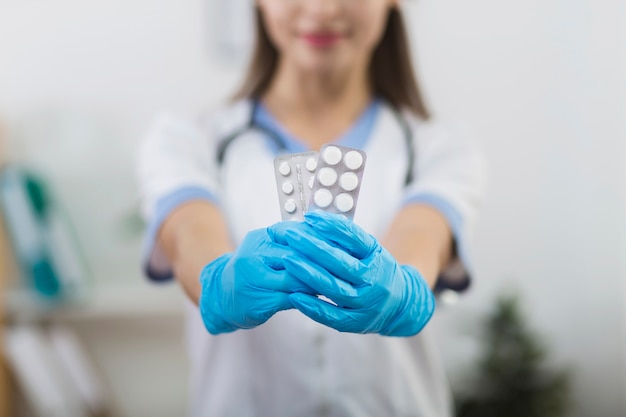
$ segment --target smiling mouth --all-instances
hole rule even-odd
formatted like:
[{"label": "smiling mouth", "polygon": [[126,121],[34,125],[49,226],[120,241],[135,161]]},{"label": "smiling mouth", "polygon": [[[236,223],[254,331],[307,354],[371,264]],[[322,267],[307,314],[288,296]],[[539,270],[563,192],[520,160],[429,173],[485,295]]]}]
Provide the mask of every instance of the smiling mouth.
[{"label": "smiling mouth", "polygon": [[320,48],[324,48],[332,46],[339,42],[343,37],[343,35],[336,33],[310,33],[302,35],[302,39],[310,45],[316,47]]}]

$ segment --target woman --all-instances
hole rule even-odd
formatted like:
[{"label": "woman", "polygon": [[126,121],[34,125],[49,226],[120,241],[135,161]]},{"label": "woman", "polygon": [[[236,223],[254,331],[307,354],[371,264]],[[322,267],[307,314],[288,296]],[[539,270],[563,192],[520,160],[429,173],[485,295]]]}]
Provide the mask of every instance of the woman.
[{"label": "woman", "polygon": [[[192,412],[193,416],[451,416],[450,395],[441,365],[424,327],[434,311],[434,292],[444,288],[461,291],[469,284],[465,239],[481,196],[481,161],[472,147],[430,121],[414,77],[398,0],[257,0],[257,43],[250,69],[235,103],[195,124],[164,116],[144,141],[140,156],[140,175],[144,214],[149,222],[147,274],[158,281],[175,277],[188,295],[188,330],[193,379]],[[329,142],[365,150],[368,159],[354,224],[339,216],[312,212],[304,222],[280,222],[272,159],[279,153],[317,150]]]}]

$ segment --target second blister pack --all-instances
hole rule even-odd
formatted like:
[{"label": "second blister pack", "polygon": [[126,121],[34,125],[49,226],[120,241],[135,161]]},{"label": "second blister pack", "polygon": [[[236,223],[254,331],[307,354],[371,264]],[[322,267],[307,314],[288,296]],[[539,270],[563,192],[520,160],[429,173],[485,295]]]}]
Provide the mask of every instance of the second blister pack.
[{"label": "second blister pack", "polygon": [[304,220],[303,215],[308,209],[310,199],[316,170],[318,162],[318,153],[314,151],[295,154],[287,154],[276,157],[274,161],[274,166],[282,220]]}]

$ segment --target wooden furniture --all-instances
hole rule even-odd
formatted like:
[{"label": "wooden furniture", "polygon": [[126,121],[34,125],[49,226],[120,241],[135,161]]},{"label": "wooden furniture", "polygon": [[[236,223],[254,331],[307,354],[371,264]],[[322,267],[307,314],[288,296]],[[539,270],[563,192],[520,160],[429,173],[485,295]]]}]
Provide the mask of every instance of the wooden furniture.
[{"label": "wooden furniture", "polygon": [[[9,371],[3,350],[4,343],[3,334],[6,324],[5,296],[5,292],[10,275],[15,273],[16,269],[13,261],[7,236],[2,219],[2,216],[0,212],[0,417],[8,417],[13,415],[12,410],[12,398],[10,376]],[[0,123],[0,168],[5,161],[5,155],[3,152],[4,137],[2,125]]]},{"label": "wooden furniture", "polygon": [[0,417],[8,417],[12,415],[11,410],[11,390],[10,377],[6,361],[3,352],[4,341],[3,334],[6,325],[5,318],[5,310],[4,305],[6,284],[8,280],[8,276],[10,268],[8,267],[9,261],[9,253],[6,239],[6,235],[2,226],[2,222],[0,220]]},{"label": "wooden furniture", "polygon": [[6,239],[6,235],[1,221],[0,222],[0,417],[8,417],[12,415],[11,410],[11,388],[9,372],[3,351],[4,342],[3,335],[6,324],[5,297],[5,291],[7,284],[8,278],[11,268],[9,267],[10,261],[9,250]]}]

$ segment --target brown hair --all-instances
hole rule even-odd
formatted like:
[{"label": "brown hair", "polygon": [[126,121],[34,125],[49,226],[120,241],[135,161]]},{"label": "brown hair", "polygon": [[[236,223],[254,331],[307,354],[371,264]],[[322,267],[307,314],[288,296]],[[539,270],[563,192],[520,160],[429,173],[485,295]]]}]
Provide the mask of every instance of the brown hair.
[{"label": "brown hair", "polygon": [[[414,73],[404,19],[398,7],[392,7],[389,12],[388,19],[384,33],[372,56],[370,67],[370,78],[374,94],[384,99],[396,109],[406,109],[427,120],[430,115],[424,101]],[[246,77],[235,97],[236,99],[251,98],[260,98],[270,85],[278,63],[279,53],[271,41],[263,22],[260,9],[256,7],[256,40],[253,54]]]}]

